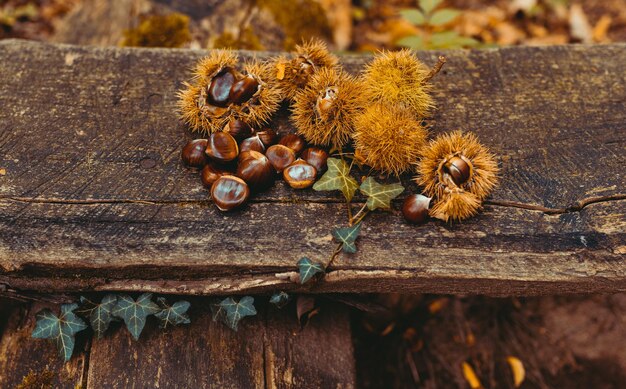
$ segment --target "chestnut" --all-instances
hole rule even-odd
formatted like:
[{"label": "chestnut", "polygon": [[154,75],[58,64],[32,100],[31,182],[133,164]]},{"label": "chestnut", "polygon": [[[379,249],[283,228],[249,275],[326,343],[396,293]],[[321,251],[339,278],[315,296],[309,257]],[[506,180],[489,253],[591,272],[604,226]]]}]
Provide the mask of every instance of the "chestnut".
[{"label": "chestnut", "polygon": [[281,138],[278,144],[286,146],[292,149],[296,154],[300,154],[300,153],[304,148],[306,144],[304,140],[301,136],[294,134],[287,134]]},{"label": "chestnut", "polygon": [[314,184],[317,174],[316,168],[305,161],[301,159],[299,159],[283,170],[283,179],[294,189],[301,189],[309,187]]},{"label": "chestnut", "polygon": [[245,203],[249,197],[250,193],[249,187],[241,178],[230,175],[224,175],[217,179],[213,184],[211,188],[211,198],[220,211],[229,211]]},{"label": "chestnut", "polygon": [[217,179],[224,175],[229,174],[229,171],[221,168],[212,163],[208,163],[201,171],[200,175],[202,183],[206,188],[210,188]]},{"label": "chestnut", "polygon": [[402,212],[405,219],[410,222],[416,224],[424,222],[428,218],[431,198],[425,196],[420,194],[412,194],[406,198],[403,204],[402,208]]},{"label": "chestnut", "polygon": [[240,156],[240,161],[235,175],[244,180],[250,187],[253,191],[260,191],[269,188],[274,183],[275,177],[274,169],[265,155],[255,151],[246,151],[244,155]]},{"label": "chestnut", "polygon": [[248,124],[243,121],[236,119],[231,119],[226,125],[223,130],[223,131],[228,133],[235,138],[238,142],[242,142],[245,139],[253,135],[254,131]]},{"label": "chestnut", "polygon": [[327,168],[327,164],[328,154],[325,150],[315,147],[309,147],[303,151],[300,157],[308,163],[316,168],[318,174],[323,173]]},{"label": "chestnut", "polygon": [[278,173],[282,172],[285,168],[293,163],[297,159],[293,150],[283,145],[273,145],[268,148],[265,155],[268,159],[274,168]]},{"label": "chestnut", "polygon": [[232,69],[228,68],[224,68],[215,76],[213,78],[208,88],[207,99],[208,103],[214,106],[221,107],[226,107],[229,103],[229,97],[231,89],[236,80]]},{"label": "chestnut", "polygon": [[257,135],[250,137],[245,139],[239,144],[240,152],[247,151],[256,151],[261,153],[265,152],[266,147]]},{"label": "chestnut", "polygon": [[201,168],[206,165],[207,161],[205,154],[205,150],[207,146],[207,139],[196,139],[187,143],[183,148],[181,152],[181,157],[185,165],[190,167]]},{"label": "chestnut", "polygon": [[278,139],[278,136],[276,132],[270,129],[265,128],[263,131],[259,131],[258,130],[257,135],[263,143],[265,147],[268,147],[273,145],[277,143]]},{"label": "chestnut", "polygon": [[470,165],[463,157],[455,156],[447,161],[444,166],[444,172],[450,175],[453,182],[458,186],[463,184],[469,180],[470,174]]},{"label": "chestnut", "polygon": [[228,132],[219,132],[213,133],[208,140],[207,147],[205,151],[208,156],[212,159],[219,162],[228,162],[236,159],[239,153],[237,142]]},{"label": "chestnut", "polygon": [[231,89],[229,98],[232,103],[238,104],[242,104],[246,102],[252,98],[259,88],[259,83],[252,75],[247,75],[233,84]]}]

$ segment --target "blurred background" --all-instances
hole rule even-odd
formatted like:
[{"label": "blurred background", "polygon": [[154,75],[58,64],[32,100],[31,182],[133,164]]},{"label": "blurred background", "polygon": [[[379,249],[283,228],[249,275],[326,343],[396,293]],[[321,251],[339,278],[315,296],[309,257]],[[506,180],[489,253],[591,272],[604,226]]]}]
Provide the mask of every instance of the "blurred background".
[{"label": "blurred background", "polygon": [[[517,45],[548,45],[578,43],[597,44],[626,41],[626,0],[419,0],[228,0],[0,0],[0,39],[19,38],[43,41],[93,45],[183,48],[227,48],[276,51],[290,50],[304,39],[321,38],[336,52],[366,52],[407,47],[417,49],[484,48]],[[354,328],[359,386],[367,388],[437,387],[626,388],[626,293],[607,296],[520,298],[496,298],[427,295],[409,296],[392,295],[358,296],[366,301],[361,306],[377,306],[383,309],[355,310]]]},{"label": "blurred background", "polygon": [[77,44],[156,47],[229,48],[276,51],[289,50],[303,39],[316,37],[324,40],[336,51],[362,52],[407,47],[418,49],[433,49],[580,43],[601,43],[626,41],[626,0],[394,0],[388,1],[374,0],[118,0],[1,0],[0,5],[0,38],[20,38]]}]

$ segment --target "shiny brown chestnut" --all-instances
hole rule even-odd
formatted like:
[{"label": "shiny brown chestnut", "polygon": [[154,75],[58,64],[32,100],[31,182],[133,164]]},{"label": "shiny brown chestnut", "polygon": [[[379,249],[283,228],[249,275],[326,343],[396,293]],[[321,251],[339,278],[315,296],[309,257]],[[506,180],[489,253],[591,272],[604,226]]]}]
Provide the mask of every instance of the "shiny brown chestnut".
[{"label": "shiny brown chestnut", "polygon": [[217,179],[224,175],[231,174],[228,170],[223,169],[217,166],[213,163],[208,163],[201,171],[200,175],[202,184],[207,188],[210,188]]},{"label": "shiny brown chestnut", "polygon": [[316,168],[318,174],[323,173],[327,168],[327,164],[328,154],[325,150],[315,147],[309,147],[303,151],[300,157],[308,163]]},{"label": "shiny brown chestnut", "polygon": [[283,178],[293,189],[300,189],[307,188],[313,185],[317,176],[317,172],[316,168],[305,161],[301,159],[299,159],[283,170]]},{"label": "shiny brown chestnut", "polygon": [[229,98],[232,103],[238,104],[242,104],[246,102],[252,98],[259,88],[259,83],[252,75],[247,75],[233,84],[231,89]]},{"label": "shiny brown chestnut", "polygon": [[255,151],[247,151],[244,156],[240,156],[240,160],[237,168],[236,175],[245,181],[253,191],[260,191],[269,188],[274,183],[275,177],[275,172],[273,167],[265,155]]},{"label": "shiny brown chestnut", "polygon": [[207,139],[196,139],[187,143],[183,148],[181,152],[181,159],[183,160],[184,164],[190,167],[201,168],[205,166],[207,162],[207,159],[205,154],[205,150],[207,146]]},{"label": "shiny brown chestnut", "polygon": [[247,151],[256,151],[262,153],[264,153],[266,149],[265,145],[263,143],[257,135],[244,139],[239,146],[240,152]]},{"label": "shiny brown chestnut", "polygon": [[416,224],[422,223],[428,219],[431,198],[425,196],[420,194],[412,194],[406,198],[403,204],[402,211],[404,218],[409,222]]},{"label": "shiny brown chestnut", "polygon": [[236,140],[228,133],[222,131],[214,133],[209,137],[206,150],[205,151],[208,156],[212,159],[219,162],[227,162],[235,160],[239,153],[239,148]]},{"label": "shiny brown chestnut", "polygon": [[305,140],[300,136],[296,134],[287,134],[282,137],[278,143],[288,147],[292,149],[296,154],[300,154],[306,145]]},{"label": "shiny brown chestnut", "polygon": [[245,139],[250,137],[254,134],[254,130],[246,123],[240,120],[235,119],[231,119],[224,127],[223,131],[228,133],[235,138],[237,142],[241,142]]},{"label": "shiny brown chestnut", "polygon": [[297,159],[293,150],[283,145],[273,145],[268,148],[265,154],[268,159],[274,168],[278,173],[282,172],[285,168],[293,163]]},{"label": "shiny brown chestnut", "polygon": [[235,78],[233,70],[229,68],[224,68],[212,79],[208,88],[207,99],[208,103],[214,106],[220,107],[224,107],[228,106],[230,93],[234,83],[235,83]]},{"label": "shiny brown chestnut", "polygon": [[278,139],[278,136],[276,132],[270,129],[264,129],[263,131],[259,131],[258,130],[257,135],[263,143],[264,144],[266,148],[273,145],[277,143]]},{"label": "shiny brown chestnut", "polygon": [[458,156],[454,156],[447,161],[444,166],[444,172],[450,175],[454,183],[458,186],[463,184],[469,180],[470,176],[470,165],[462,158]]},{"label": "shiny brown chestnut", "polygon": [[222,211],[229,211],[238,207],[245,203],[249,197],[250,191],[248,186],[245,181],[238,177],[230,175],[224,175],[217,179],[213,184],[211,188],[211,196],[216,206]]}]

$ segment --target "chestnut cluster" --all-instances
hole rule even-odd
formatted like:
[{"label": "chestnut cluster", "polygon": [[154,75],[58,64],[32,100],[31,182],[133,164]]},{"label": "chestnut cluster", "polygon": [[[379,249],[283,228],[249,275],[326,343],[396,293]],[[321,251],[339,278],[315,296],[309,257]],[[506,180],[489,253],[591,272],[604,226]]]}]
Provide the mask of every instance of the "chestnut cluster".
[{"label": "chestnut cluster", "polygon": [[323,149],[316,147],[309,147],[301,136],[294,134],[288,134],[281,137],[271,129],[256,131],[240,120],[231,120],[222,131],[213,133],[207,138],[191,140],[182,148],[181,157],[184,164],[189,167],[200,169],[200,177],[203,185],[210,190],[211,197],[219,210],[226,211],[234,209],[246,203],[251,194],[261,192],[270,188],[278,177],[282,177],[289,186],[295,189],[309,188],[325,170],[328,153]]}]

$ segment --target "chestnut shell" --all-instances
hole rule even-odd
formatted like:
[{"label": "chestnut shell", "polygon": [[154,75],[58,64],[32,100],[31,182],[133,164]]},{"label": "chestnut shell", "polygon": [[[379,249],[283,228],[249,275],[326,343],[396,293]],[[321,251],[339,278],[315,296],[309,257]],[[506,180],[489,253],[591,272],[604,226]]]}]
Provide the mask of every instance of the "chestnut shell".
[{"label": "chestnut shell", "polygon": [[211,198],[220,211],[230,211],[244,204],[249,199],[250,192],[249,188],[245,181],[238,177],[230,175],[224,175],[216,180],[211,187]]}]

